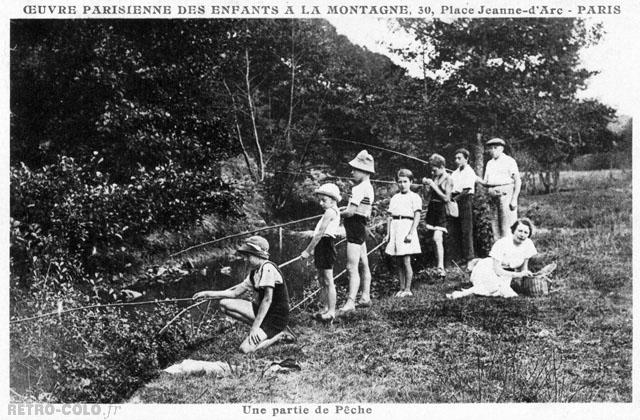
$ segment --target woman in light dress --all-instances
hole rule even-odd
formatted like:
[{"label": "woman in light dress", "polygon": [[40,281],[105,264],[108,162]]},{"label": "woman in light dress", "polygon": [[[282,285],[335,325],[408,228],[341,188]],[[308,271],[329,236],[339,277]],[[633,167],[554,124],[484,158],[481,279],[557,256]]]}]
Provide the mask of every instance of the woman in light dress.
[{"label": "woman in light dress", "polygon": [[520,218],[511,227],[511,234],[495,242],[488,257],[481,260],[473,267],[470,279],[473,287],[459,291],[455,291],[446,295],[450,300],[474,294],[478,295],[507,298],[517,296],[516,292],[511,287],[512,279],[533,276],[528,266],[528,260],[538,252],[530,238],[533,232],[533,224],[529,219]]}]

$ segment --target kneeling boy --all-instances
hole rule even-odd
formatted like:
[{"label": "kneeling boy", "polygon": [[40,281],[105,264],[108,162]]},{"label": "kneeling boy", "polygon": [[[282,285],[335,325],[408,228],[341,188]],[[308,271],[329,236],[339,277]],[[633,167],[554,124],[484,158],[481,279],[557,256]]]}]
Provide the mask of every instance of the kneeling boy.
[{"label": "kneeling boy", "polygon": [[[220,307],[223,313],[251,325],[249,335],[240,346],[240,350],[245,353],[250,353],[267,347],[284,338],[289,318],[289,298],[287,288],[280,271],[274,263],[268,260],[269,256],[269,242],[261,236],[251,236],[237,251],[248,265],[250,271],[246,279],[241,283],[223,291],[203,291],[195,294],[192,299],[220,299]],[[257,292],[258,298],[256,303],[237,298],[249,289]]]}]

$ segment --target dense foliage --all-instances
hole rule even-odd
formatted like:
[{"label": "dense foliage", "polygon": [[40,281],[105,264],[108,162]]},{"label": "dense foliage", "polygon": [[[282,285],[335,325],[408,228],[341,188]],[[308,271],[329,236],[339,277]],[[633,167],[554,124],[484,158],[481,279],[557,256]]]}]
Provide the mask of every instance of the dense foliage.
[{"label": "dense foliage", "polygon": [[424,100],[415,104],[426,111],[435,135],[443,148],[451,148],[462,142],[476,152],[476,169],[481,170],[482,142],[496,135],[507,140],[511,147],[510,153],[529,153],[537,164],[536,171],[552,171],[556,177],[561,163],[570,161],[578,154],[599,149],[601,143],[612,144],[607,125],[616,114],[613,109],[593,100],[579,100],[576,95],[594,73],[580,67],[579,50],[585,46],[598,41],[603,34],[600,25],[587,26],[584,21],[573,19],[460,19],[452,21],[400,20],[400,29],[413,34],[421,46],[397,50],[407,58],[421,62],[426,76],[423,90]]}]

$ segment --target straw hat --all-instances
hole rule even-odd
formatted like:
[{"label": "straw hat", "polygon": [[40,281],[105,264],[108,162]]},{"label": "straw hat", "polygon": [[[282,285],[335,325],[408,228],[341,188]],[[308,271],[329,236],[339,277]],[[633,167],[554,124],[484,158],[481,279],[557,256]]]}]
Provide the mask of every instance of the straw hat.
[{"label": "straw hat", "polygon": [[371,174],[375,173],[374,168],[374,161],[372,156],[365,150],[361,150],[358,154],[355,159],[349,162],[349,165],[354,168]]},{"label": "straw hat", "polygon": [[342,199],[338,186],[333,183],[327,183],[322,185],[317,189],[313,192],[316,194],[324,195],[334,199],[338,202]]},{"label": "straw hat", "polygon": [[237,252],[242,253],[253,255],[260,258],[267,259],[269,258],[269,243],[264,237],[256,235],[248,238],[237,250]]},{"label": "straw hat", "polygon": [[496,145],[500,145],[504,147],[506,145],[505,141],[500,138],[493,138],[488,141],[487,141],[485,145],[487,146]]}]

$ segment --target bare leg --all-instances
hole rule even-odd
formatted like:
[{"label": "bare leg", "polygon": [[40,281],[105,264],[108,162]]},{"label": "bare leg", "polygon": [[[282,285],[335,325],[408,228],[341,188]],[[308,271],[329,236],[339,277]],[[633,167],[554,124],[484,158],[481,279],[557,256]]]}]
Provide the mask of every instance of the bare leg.
[{"label": "bare leg", "polygon": [[324,283],[323,287],[325,291],[326,299],[325,303],[326,303],[328,309],[326,313],[331,315],[335,315],[336,299],[336,294],[335,285],[333,279],[333,269],[322,270],[322,279]]},{"label": "bare leg", "polygon": [[403,267],[402,258],[403,257],[397,256],[399,257],[395,257],[395,266],[400,285],[399,292],[405,290],[405,275]]},{"label": "bare leg", "polygon": [[319,312],[323,313],[327,312],[328,307],[328,303],[327,290],[325,276],[324,271],[326,270],[324,270],[319,273],[318,277],[320,286],[320,298],[321,308]]},{"label": "bare leg", "polygon": [[238,320],[251,325],[255,319],[255,315],[253,311],[253,307],[251,303],[245,300],[239,299],[220,299],[220,308],[222,312],[231,317]]},{"label": "bare leg", "polygon": [[260,342],[258,344],[254,344],[250,342],[250,337],[248,337],[242,342],[240,346],[240,350],[244,353],[252,353],[259,349],[262,344],[266,341],[271,341],[279,335],[276,335],[270,339],[267,339],[267,334],[260,328],[258,334],[260,338]]},{"label": "bare leg", "polygon": [[437,256],[437,265],[439,269],[444,270],[444,257],[443,236],[443,232],[439,230],[435,230],[433,235],[433,239],[436,246]]},{"label": "bare leg", "polygon": [[360,258],[361,250],[361,245],[348,242],[346,251],[347,253],[347,270],[349,278],[349,289],[348,300],[340,310],[353,310],[355,307],[355,300],[360,284],[360,277],[358,269],[358,262]]},{"label": "bare leg", "polygon": [[362,292],[360,300],[362,302],[367,302],[371,301],[370,294],[371,276],[368,259],[366,242],[361,245],[360,264],[362,283]]},{"label": "bare leg", "polygon": [[413,276],[413,272],[411,264],[411,255],[407,255],[403,257],[404,268],[405,280],[405,285],[404,290],[406,291],[410,291],[411,289],[411,285]]}]

